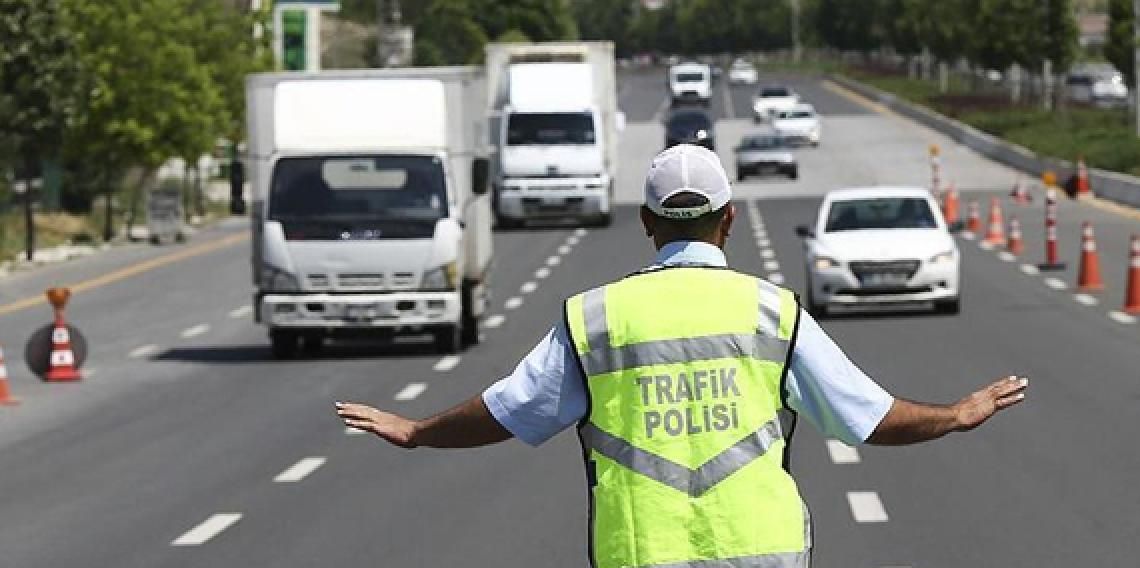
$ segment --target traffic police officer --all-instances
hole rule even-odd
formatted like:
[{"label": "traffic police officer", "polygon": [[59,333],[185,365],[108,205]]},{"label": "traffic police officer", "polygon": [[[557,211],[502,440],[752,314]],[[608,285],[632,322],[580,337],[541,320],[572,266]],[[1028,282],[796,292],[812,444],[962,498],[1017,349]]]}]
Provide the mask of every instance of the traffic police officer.
[{"label": "traffic police officer", "polygon": [[647,175],[641,221],[659,251],[655,263],[625,278],[569,298],[562,319],[510,375],[464,403],[426,420],[411,420],[361,404],[337,403],[338,413],[348,426],[370,431],[399,447],[474,447],[515,437],[535,446],[572,424],[577,424],[591,487],[590,561],[595,568],[648,567],[805,567],[810,563],[811,521],[787,468],[786,451],[794,421],[780,418],[802,414],[825,434],[849,443],[909,444],[976,427],[999,410],[1023,401],[1026,378],[1005,377],[951,405],[923,404],[891,396],[856,367],[801,307],[791,291],[727,268],[723,248],[735,216],[729,181],[715,154],[698,146],[678,145],[656,156]]}]

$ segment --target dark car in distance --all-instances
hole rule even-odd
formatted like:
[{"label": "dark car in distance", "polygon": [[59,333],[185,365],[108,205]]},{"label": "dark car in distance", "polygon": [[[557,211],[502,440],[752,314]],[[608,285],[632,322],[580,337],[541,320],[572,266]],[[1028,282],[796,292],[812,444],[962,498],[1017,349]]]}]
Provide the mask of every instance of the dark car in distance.
[{"label": "dark car in distance", "polygon": [[714,151],[714,140],[713,121],[705,111],[696,109],[687,109],[673,112],[665,122],[665,148],[684,143],[698,145]]}]

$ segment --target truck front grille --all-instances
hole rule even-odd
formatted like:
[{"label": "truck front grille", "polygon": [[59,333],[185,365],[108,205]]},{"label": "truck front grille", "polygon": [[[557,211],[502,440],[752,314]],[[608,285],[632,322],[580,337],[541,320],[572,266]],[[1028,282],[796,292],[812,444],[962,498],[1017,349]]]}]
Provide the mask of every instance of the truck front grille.
[{"label": "truck front grille", "polygon": [[373,273],[343,273],[338,275],[337,280],[339,287],[344,288],[375,289],[380,289],[384,287],[385,281],[383,274]]}]

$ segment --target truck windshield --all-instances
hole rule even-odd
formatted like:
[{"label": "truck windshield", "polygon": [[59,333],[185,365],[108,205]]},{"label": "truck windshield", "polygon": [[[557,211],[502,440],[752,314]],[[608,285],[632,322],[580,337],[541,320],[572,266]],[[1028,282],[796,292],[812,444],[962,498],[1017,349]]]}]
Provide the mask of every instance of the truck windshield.
[{"label": "truck windshield", "polygon": [[511,114],[508,119],[507,145],[592,145],[596,141],[592,114],[579,112],[577,113],[525,113]]},{"label": "truck windshield", "polygon": [[701,82],[705,81],[705,77],[703,73],[697,72],[686,72],[676,74],[676,81],[680,83],[697,82]]},{"label": "truck windshield", "polygon": [[357,235],[369,235],[361,238],[396,237],[431,237],[436,221],[447,215],[446,187],[443,168],[439,158],[432,156],[362,156],[283,158],[275,165],[270,192],[269,219],[285,223],[287,238],[320,238],[353,239]]}]

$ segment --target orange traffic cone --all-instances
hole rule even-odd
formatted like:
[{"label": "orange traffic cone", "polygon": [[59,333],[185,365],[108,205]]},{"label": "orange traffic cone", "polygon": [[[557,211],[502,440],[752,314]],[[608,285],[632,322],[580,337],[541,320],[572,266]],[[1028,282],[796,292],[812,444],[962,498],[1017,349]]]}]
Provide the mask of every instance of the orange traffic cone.
[{"label": "orange traffic cone", "polygon": [[960,208],[959,197],[957,192],[955,186],[951,183],[944,195],[943,208],[944,218],[947,225],[953,225],[959,221]]},{"label": "orange traffic cone", "polygon": [[999,199],[994,196],[991,201],[987,232],[985,237],[985,241],[994,245],[1000,245],[1005,243],[1004,229],[1003,225],[1001,208]]},{"label": "orange traffic cone", "polygon": [[1104,288],[1099,265],[1099,261],[1093,227],[1089,222],[1085,222],[1082,227],[1082,251],[1078,276],[1078,289],[1083,292],[1100,290]]},{"label": "orange traffic cone", "polygon": [[980,209],[977,200],[971,200],[968,205],[967,231],[976,234],[981,230]]},{"label": "orange traffic cone", "polygon": [[7,371],[4,359],[3,348],[0,344],[0,405],[13,405],[18,404],[19,401],[11,395],[10,391]]},{"label": "orange traffic cone", "polygon": [[1123,310],[1124,312],[1135,315],[1140,315],[1140,236],[1132,235],[1130,246],[1130,255],[1128,275],[1128,280],[1126,288],[1125,304]]},{"label": "orange traffic cone", "polygon": [[44,378],[47,381],[76,381],[83,377],[77,372],[75,353],[72,348],[71,341],[71,334],[63,315],[64,307],[70,295],[70,290],[63,288],[53,288],[48,290],[46,294],[54,308],[55,318],[52,339],[52,348],[49,363],[49,368]]},{"label": "orange traffic cone", "polygon": [[1088,197],[1092,195],[1089,177],[1089,173],[1086,165],[1083,156],[1078,156],[1077,161],[1076,190],[1076,195],[1078,198],[1083,197]]},{"label": "orange traffic cone", "polygon": [[1032,200],[1028,192],[1027,186],[1025,182],[1024,177],[1019,175],[1010,194],[1014,202],[1022,204],[1030,203]]},{"label": "orange traffic cone", "polygon": [[1010,220],[1009,229],[1009,233],[1007,245],[1007,250],[1014,255],[1021,255],[1024,249],[1022,239],[1020,223],[1016,216],[1012,216]]}]

